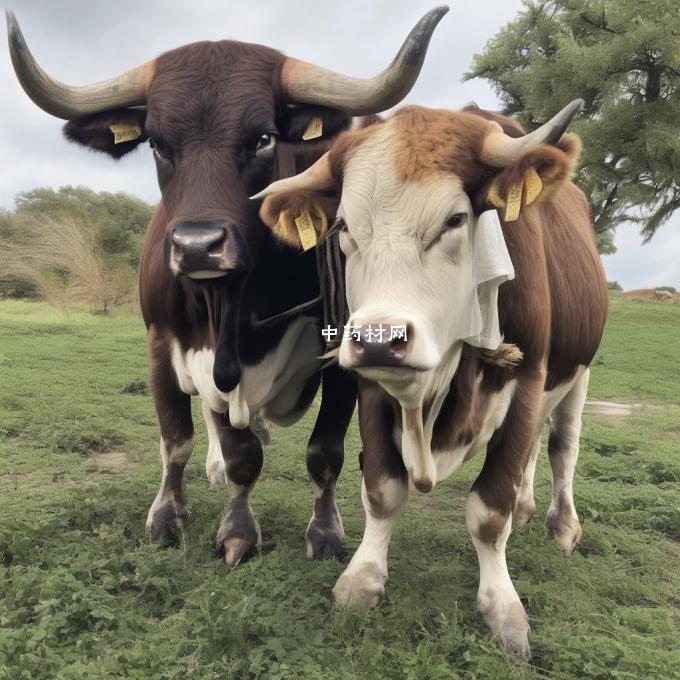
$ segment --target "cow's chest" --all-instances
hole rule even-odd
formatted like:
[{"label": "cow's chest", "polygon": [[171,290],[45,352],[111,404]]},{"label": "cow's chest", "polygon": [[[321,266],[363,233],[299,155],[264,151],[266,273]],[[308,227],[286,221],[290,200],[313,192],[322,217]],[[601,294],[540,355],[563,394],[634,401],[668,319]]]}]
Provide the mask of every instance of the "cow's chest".
[{"label": "cow's chest", "polygon": [[488,444],[494,432],[501,426],[511,404],[516,385],[516,379],[507,383],[497,392],[490,393],[486,401],[484,412],[481,418],[481,425],[470,441],[462,444],[453,444],[441,446],[432,450],[437,472],[437,479],[442,480],[458,469],[463,463]]},{"label": "cow's chest", "polygon": [[300,317],[290,324],[278,344],[257,363],[242,365],[242,376],[239,385],[229,393],[222,392],[216,387],[213,376],[214,352],[212,348],[189,349],[184,352],[177,341],[172,342],[172,362],[180,388],[185,393],[200,396],[212,410],[222,414],[229,411],[232,422],[241,426],[247,424],[249,416],[259,412],[275,400],[279,411],[285,411],[287,404],[293,410],[303,387],[319,368],[321,361],[317,358],[322,350],[316,322],[312,317]]}]

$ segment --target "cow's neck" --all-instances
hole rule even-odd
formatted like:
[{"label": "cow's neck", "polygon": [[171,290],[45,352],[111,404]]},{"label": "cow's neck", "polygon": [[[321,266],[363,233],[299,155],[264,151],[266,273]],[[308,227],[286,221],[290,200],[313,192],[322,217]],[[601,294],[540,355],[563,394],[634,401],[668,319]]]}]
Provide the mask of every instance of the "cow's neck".
[{"label": "cow's neck", "polygon": [[429,371],[420,378],[420,390],[408,398],[399,400],[402,429],[400,447],[404,463],[416,487],[423,492],[429,492],[436,482],[436,467],[432,453],[432,437],[435,424],[453,381],[461,359],[463,343],[459,341],[449,349],[436,369]]}]

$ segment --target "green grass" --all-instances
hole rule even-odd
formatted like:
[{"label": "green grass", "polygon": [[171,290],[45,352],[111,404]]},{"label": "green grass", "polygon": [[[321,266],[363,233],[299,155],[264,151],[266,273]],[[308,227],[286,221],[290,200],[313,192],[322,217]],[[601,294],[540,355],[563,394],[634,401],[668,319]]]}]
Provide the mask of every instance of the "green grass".
[{"label": "green grass", "polygon": [[[607,335],[593,367],[590,398],[642,404],[629,419],[586,417],[574,495],[585,533],[582,544],[570,558],[543,535],[542,520],[550,499],[549,468],[545,454],[539,461],[536,486],[538,517],[510,537],[508,567],[530,616],[533,666],[506,654],[489,636],[475,608],[478,562],[464,523],[464,497],[482,462],[480,455],[427,496],[415,494],[393,540],[386,602],[371,612],[335,610],[329,592],[344,566],[338,562],[312,563],[305,558],[303,535],[311,510],[311,494],[304,464],[305,445],[313,422],[313,412],[294,428],[276,430],[252,501],[268,546],[263,555],[230,572],[214,556],[213,542],[227,490],[208,491],[203,469],[207,440],[196,403],[197,444],[186,475],[191,517],[181,548],[162,550],[146,538],[143,523],[159,482],[158,432],[150,396],[145,393],[146,365],[144,328],[137,316],[121,314],[108,319],[81,313],[61,314],[39,303],[0,302],[0,547],[0,678],[216,677],[235,678],[680,678],[680,458],[677,451],[680,432],[680,306],[613,300]],[[338,493],[350,553],[357,548],[364,525],[359,495],[358,435],[355,423],[346,440],[347,459]]]}]

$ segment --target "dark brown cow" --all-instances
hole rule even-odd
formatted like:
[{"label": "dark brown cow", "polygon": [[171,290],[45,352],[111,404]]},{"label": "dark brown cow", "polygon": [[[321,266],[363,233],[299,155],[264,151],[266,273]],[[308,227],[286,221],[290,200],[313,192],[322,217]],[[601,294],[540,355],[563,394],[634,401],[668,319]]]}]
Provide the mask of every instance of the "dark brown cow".
[{"label": "dark brown cow", "polygon": [[[396,104],[410,90],[420,70],[432,32],[448,8],[438,6],[417,23],[390,66],[373,79],[357,80],[293,59],[263,46],[231,41],[203,42],[181,47],[112,80],[83,87],[69,87],[50,78],[33,59],[12,12],[7,14],[10,51],[17,76],[28,95],[48,113],[68,120],[64,132],[69,139],[119,158],[148,139],[153,147],[162,199],[147,230],[141,262],[140,297],[148,332],[152,390],[160,425],[163,480],[146,522],[155,538],[172,541],[187,513],[182,479],[193,441],[190,394],[201,395],[210,441],[206,467],[211,484],[227,481],[231,497],[217,534],[217,545],[232,566],[261,541],[259,528],[248,499],[262,467],[262,444],[249,426],[258,413],[281,425],[296,422],[310,405],[321,381],[319,288],[314,252],[303,255],[273,239],[247,197],[275,178],[297,173],[326,151],[333,136],[350,125],[350,116],[376,112]],[[343,462],[343,438],[357,398],[354,378],[333,368],[324,371],[322,404],[307,450],[307,466],[315,488],[314,512],[306,533],[309,557],[321,558],[340,553],[343,528],[335,503],[335,484]]]},{"label": "dark brown cow", "polygon": [[[511,119],[472,108],[459,112],[407,107],[385,122],[341,136],[327,156],[298,177],[281,180],[266,190],[261,216],[292,244],[298,237],[280,217],[288,208],[313,210],[321,189],[329,220],[337,214],[340,243],[345,255],[349,327],[339,352],[340,364],[360,373],[359,407],[363,454],[363,487],[366,527],[362,543],[333,590],[339,602],[375,604],[382,597],[387,576],[387,550],[392,530],[407,501],[409,479],[424,493],[484,446],[487,458],[468,498],[466,517],[480,563],[478,604],[487,624],[504,645],[528,657],[528,619],[507,571],[504,549],[512,527],[526,523],[534,512],[533,477],[543,423],[551,416],[549,453],[553,474],[553,499],[546,518],[546,529],[570,552],[582,533],[573,502],[572,483],[590,364],[600,341],[607,313],[607,286],[594,241],[587,199],[569,180],[580,149],[578,138],[562,134],[581,103],[575,101],[542,127],[527,136]],[[504,361],[508,347],[514,345],[524,353],[521,363]]]}]

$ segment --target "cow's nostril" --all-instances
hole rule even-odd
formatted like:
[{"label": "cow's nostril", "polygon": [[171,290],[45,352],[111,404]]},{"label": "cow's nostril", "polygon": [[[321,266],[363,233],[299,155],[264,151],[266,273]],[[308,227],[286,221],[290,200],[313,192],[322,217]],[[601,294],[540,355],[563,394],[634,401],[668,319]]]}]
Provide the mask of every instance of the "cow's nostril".
[{"label": "cow's nostril", "polygon": [[405,359],[407,348],[407,338],[393,338],[390,343],[390,354],[395,358],[401,360]]},{"label": "cow's nostril", "polygon": [[227,235],[223,227],[221,230],[222,233],[215,236],[215,238],[212,243],[209,244],[208,249],[208,255],[221,255],[223,251]]},{"label": "cow's nostril", "polygon": [[349,352],[358,366],[401,366],[406,362],[410,346],[410,340],[413,332],[411,323],[397,323],[382,321],[375,321],[370,323],[358,324],[349,324],[354,331],[348,336]]}]

